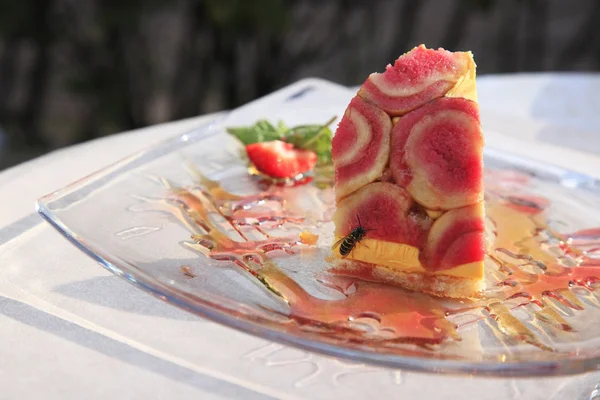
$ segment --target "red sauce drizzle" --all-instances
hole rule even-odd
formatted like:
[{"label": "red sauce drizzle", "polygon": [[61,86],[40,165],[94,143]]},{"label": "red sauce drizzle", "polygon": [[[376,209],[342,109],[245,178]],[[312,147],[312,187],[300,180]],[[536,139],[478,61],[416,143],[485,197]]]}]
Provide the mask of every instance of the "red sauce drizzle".
[{"label": "red sauce drizzle", "polygon": [[[305,229],[308,222],[301,212],[289,208],[284,187],[271,186],[261,194],[242,197],[227,192],[217,183],[198,174],[199,185],[191,188],[171,188],[170,201],[173,212],[189,226],[191,222],[205,233],[191,235],[194,242],[187,245],[215,260],[228,261],[247,271],[273,293],[288,303],[289,310],[287,317],[297,330],[318,330],[324,334],[343,335],[346,340],[384,345],[409,342],[424,346],[460,339],[457,329],[461,327],[451,321],[451,316],[477,309],[485,311],[468,323],[489,319],[500,336],[529,343],[543,350],[552,350],[551,346],[541,341],[528,326],[513,315],[514,308],[532,304],[539,308],[533,315],[539,324],[566,332],[574,330],[558,311],[554,302],[576,311],[582,311],[585,305],[570,289],[580,287],[590,292],[598,288],[600,281],[600,229],[590,229],[562,235],[551,230],[542,216],[549,203],[540,197],[516,195],[514,189],[527,185],[527,178],[513,173],[505,175],[508,179],[502,182],[503,173],[491,173],[494,180],[486,190],[486,212],[495,227],[494,248],[487,254],[496,266],[496,281],[488,282],[488,289],[482,298],[460,303],[444,300],[382,284],[363,281],[359,279],[322,274],[314,279],[344,295],[340,300],[326,300],[313,296],[275,264],[275,255],[293,254],[306,248],[299,235],[271,236],[270,229],[295,224]],[[243,230],[248,228],[255,229],[265,239],[249,240]],[[325,210],[319,224],[331,213]],[[501,196],[503,191],[512,195]]]}]

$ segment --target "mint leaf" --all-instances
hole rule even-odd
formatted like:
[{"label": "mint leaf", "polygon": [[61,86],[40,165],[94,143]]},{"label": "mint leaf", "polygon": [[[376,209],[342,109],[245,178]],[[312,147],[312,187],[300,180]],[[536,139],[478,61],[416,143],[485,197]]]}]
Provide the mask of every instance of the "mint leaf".
[{"label": "mint leaf", "polygon": [[278,131],[282,134],[282,136],[290,130],[284,122],[280,120],[277,127]]},{"label": "mint leaf", "polygon": [[317,140],[310,145],[313,151],[317,154],[320,165],[328,164],[332,163],[331,149],[332,147],[332,140],[333,134],[330,128],[327,127],[318,137]]},{"label": "mint leaf", "polygon": [[283,139],[289,143],[292,143],[295,147],[313,151],[317,154],[320,165],[328,164],[332,162],[331,155],[331,145],[333,134],[332,130],[328,126],[334,121],[336,117],[334,117],[324,125],[307,125],[294,127]]},{"label": "mint leaf", "polygon": [[247,127],[231,127],[227,128],[227,132],[233,135],[245,145],[254,143],[263,142],[281,139],[284,132],[281,128],[281,123],[277,128],[268,121],[266,120],[259,120],[254,125]]}]

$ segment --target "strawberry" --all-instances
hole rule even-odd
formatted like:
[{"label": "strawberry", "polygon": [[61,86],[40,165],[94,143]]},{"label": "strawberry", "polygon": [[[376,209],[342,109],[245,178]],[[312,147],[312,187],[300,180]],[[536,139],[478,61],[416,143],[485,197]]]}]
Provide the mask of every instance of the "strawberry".
[{"label": "strawberry", "polygon": [[292,144],[277,140],[272,141],[255,143],[247,145],[246,149],[249,159],[253,163],[257,170],[273,178],[291,178],[297,176],[298,174],[312,170],[315,166],[317,162],[317,156],[315,152],[308,150],[303,150],[295,148]]}]

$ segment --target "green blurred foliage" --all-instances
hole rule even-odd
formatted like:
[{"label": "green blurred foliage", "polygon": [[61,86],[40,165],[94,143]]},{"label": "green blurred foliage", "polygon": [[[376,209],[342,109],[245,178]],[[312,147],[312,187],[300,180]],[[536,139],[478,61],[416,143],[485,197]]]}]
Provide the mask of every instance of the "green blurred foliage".
[{"label": "green blurred foliage", "polygon": [[208,14],[212,23],[220,29],[229,31],[233,34],[246,34],[256,32],[263,32],[267,34],[281,34],[289,24],[290,12],[290,1],[280,0],[205,0],[204,3]]}]

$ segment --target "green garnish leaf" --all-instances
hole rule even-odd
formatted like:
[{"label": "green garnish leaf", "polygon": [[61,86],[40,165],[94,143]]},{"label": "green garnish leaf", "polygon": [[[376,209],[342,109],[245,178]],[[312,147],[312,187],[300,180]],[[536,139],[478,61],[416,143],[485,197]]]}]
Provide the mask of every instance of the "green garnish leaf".
[{"label": "green garnish leaf", "polygon": [[231,127],[227,128],[227,132],[231,134],[241,141],[245,145],[261,142],[265,142],[274,140],[278,140],[282,138],[287,129],[283,130],[281,126],[286,127],[280,122],[277,128],[266,120],[259,120],[254,125],[247,127]]},{"label": "green garnish leaf", "polygon": [[288,132],[284,138],[284,140],[298,148],[313,151],[318,155],[318,165],[324,165],[332,162],[331,155],[331,144],[333,136],[333,132],[328,126],[335,120],[336,116],[323,125],[306,125],[294,127]]},{"label": "green garnish leaf", "polygon": [[289,131],[289,127],[282,121],[280,120],[278,123],[277,127],[280,132],[282,132],[282,134],[284,134]]}]

